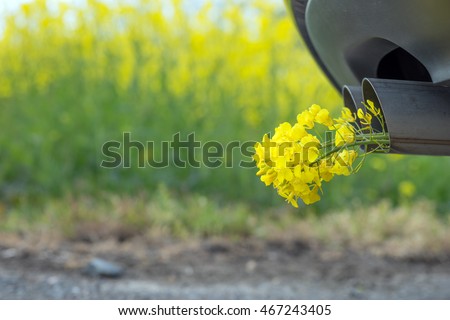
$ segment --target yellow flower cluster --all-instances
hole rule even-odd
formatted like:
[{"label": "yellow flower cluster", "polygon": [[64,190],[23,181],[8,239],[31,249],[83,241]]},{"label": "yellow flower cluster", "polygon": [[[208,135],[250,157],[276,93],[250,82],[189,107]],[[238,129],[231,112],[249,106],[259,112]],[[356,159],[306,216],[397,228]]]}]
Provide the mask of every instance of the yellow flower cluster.
[{"label": "yellow flower cluster", "polygon": [[[386,133],[374,133],[370,128],[372,116],[381,119],[381,113],[369,100],[366,108],[368,112],[359,109],[356,116],[347,108],[343,108],[340,118],[333,119],[327,109],[314,105],[297,116],[297,122],[293,125],[287,122],[283,123],[275,129],[275,133],[272,138],[265,134],[262,142],[255,145],[255,153],[254,158],[259,170],[257,174],[267,186],[273,185],[277,189],[279,194],[295,207],[297,207],[299,198],[306,204],[312,204],[320,200],[319,192],[322,188],[322,183],[331,181],[334,176],[347,176],[358,170],[359,166],[354,166],[355,160],[364,153],[360,147],[365,145],[374,144],[380,145],[375,150],[387,151],[389,139]],[[319,129],[329,129],[325,134],[326,139],[322,139]],[[359,128],[356,121],[356,117],[367,127]]]}]

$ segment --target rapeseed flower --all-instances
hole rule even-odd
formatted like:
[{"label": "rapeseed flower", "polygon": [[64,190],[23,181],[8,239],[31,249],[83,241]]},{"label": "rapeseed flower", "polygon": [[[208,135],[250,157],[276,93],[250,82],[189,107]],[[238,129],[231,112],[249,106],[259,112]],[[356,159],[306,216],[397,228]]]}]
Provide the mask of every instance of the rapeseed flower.
[{"label": "rapeseed flower", "polygon": [[[374,116],[384,128],[384,120],[380,109],[375,107],[371,101],[367,101],[364,109],[358,109],[355,115],[347,108],[343,109],[339,118],[333,120],[329,111],[315,104],[298,115],[296,124],[285,122],[276,127],[274,136],[264,135],[262,142],[255,145],[254,159],[259,170],[257,174],[264,183],[268,186],[272,185],[286,201],[297,208],[299,198],[307,205],[315,203],[321,199],[322,183],[331,181],[335,176],[348,176],[358,171],[364,158],[368,153],[377,152],[389,152],[389,134],[383,130],[379,132],[370,127]],[[331,139],[322,139],[320,135],[320,126],[327,131],[326,137],[331,137]],[[360,128],[359,123],[365,127]],[[369,152],[367,146],[371,147]]]}]

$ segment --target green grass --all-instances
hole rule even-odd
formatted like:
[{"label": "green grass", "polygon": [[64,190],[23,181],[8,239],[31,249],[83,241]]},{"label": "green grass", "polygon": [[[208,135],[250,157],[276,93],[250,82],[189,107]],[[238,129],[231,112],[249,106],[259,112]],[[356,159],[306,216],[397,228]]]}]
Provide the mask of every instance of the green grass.
[{"label": "green grass", "polygon": [[99,197],[68,197],[46,201],[41,207],[27,202],[10,208],[3,208],[0,212],[0,233],[39,235],[45,239],[54,239],[89,242],[106,240],[124,241],[136,239],[147,241],[170,239],[197,239],[223,237],[239,241],[250,237],[268,241],[272,240],[301,241],[311,246],[334,252],[352,250],[369,252],[399,258],[439,259],[450,255],[450,215],[442,216],[437,215],[435,206],[427,201],[395,208],[387,201],[371,207],[356,206],[343,211],[335,211],[320,217],[311,212],[301,215],[292,208],[255,208],[243,203],[221,203],[200,195],[183,195],[171,193],[163,185],[150,197],[144,193],[133,197],[104,194]]}]

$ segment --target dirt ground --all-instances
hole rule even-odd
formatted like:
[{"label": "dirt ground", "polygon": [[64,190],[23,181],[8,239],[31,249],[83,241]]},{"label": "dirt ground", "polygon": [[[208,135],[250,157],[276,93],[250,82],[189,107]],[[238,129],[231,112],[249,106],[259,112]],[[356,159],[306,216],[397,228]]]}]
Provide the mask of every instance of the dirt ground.
[{"label": "dirt ground", "polygon": [[[126,241],[104,240],[95,243],[79,242],[41,243],[37,240],[15,237],[0,237],[0,299],[7,299],[450,299],[450,258],[427,260],[397,260],[390,258],[373,256],[363,252],[333,252],[311,247],[299,241],[287,241],[231,240],[215,239],[191,241],[164,241],[144,242],[138,239],[130,239]],[[83,272],[86,265],[94,257],[100,257],[124,266],[125,274],[120,278],[112,279],[89,275]]]}]

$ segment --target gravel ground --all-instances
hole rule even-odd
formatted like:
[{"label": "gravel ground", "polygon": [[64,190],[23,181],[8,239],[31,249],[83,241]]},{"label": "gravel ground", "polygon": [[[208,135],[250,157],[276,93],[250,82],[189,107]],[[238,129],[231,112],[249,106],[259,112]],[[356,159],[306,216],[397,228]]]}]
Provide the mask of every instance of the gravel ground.
[{"label": "gravel ground", "polygon": [[[6,299],[450,299],[450,259],[419,260],[397,260],[360,253],[348,252],[343,253],[327,252],[311,248],[300,242],[288,241],[262,243],[257,241],[236,242],[209,240],[201,242],[171,242],[145,245],[137,241],[118,243],[109,241],[93,244],[81,243],[67,243],[48,249],[34,245],[13,247],[0,243],[0,299]],[[121,265],[125,270],[124,275],[115,279],[89,275],[84,272],[86,264],[94,257],[100,257]]]}]

